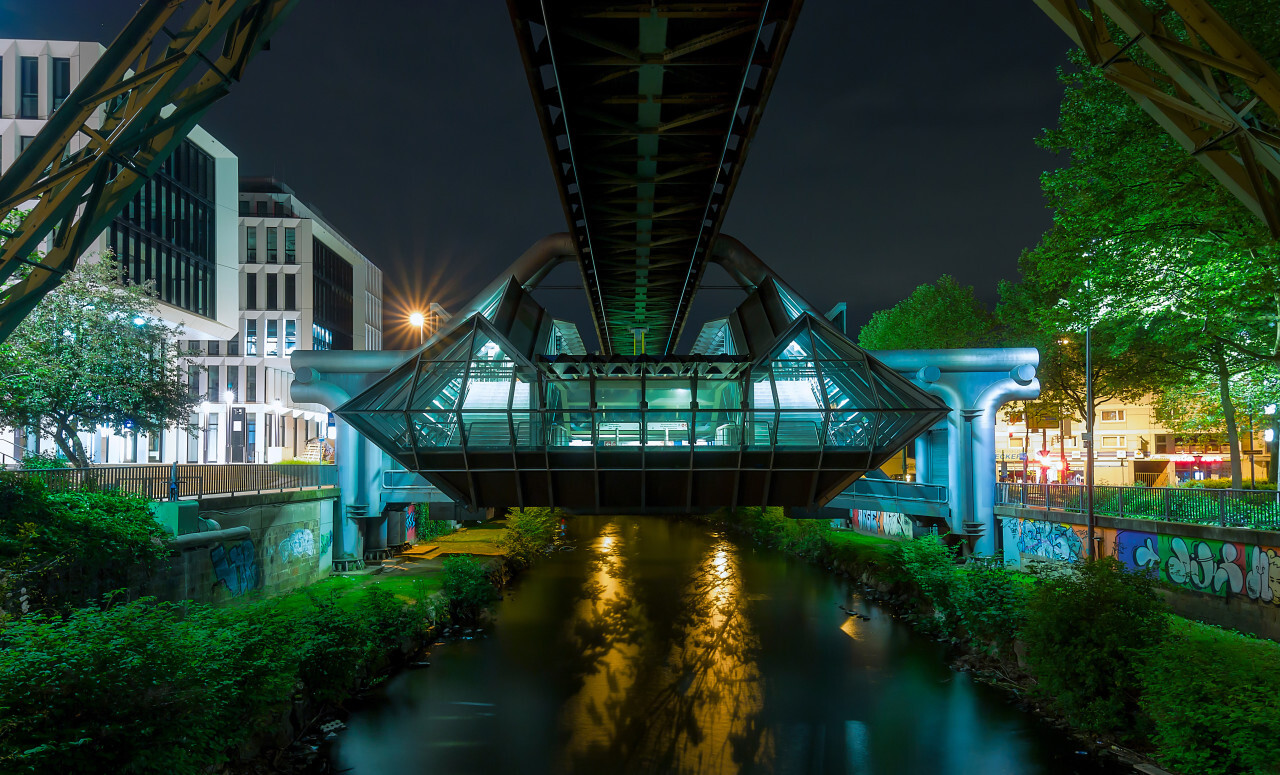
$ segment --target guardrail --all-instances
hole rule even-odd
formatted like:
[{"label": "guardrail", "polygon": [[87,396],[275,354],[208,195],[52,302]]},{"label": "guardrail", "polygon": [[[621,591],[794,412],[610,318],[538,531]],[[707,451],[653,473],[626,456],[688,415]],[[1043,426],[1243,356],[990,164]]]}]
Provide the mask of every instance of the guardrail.
[{"label": "guardrail", "polygon": [[[1262,529],[1280,529],[1280,493],[1272,490],[1218,490],[1187,488],[1165,488],[1094,485],[1094,513],[1101,516],[1183,522],[1195,524]],[[1079,513],[1085,513],[1087,493],[1084,485],[1017,483],[998,483],[996,504],[1001,505]]]},{"label": "guardrail", "polygon": [[893,499],[903,501],[917,501],[933,503],[947,503],[947,487],[943,485],[887,479],[874,478],[864,476],[853,483],[843,494],[852,494]]},{"label": "guardrail", "polygon": [[157,465],[106,466],[74,469],[35,469],[11,471],[15,475],[41,479],[51,489],[58,491],[85,490],[111,490],[138,494],[153,500],[177,500],[185,498],[327,488],[338,486],[337,467],[333,465],[289,464],[173,464]]}]

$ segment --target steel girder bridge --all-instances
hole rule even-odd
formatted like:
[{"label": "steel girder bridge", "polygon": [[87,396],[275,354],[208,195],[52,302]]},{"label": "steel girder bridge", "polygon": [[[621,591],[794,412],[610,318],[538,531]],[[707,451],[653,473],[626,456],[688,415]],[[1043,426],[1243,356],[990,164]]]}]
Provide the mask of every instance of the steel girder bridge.
[{"label": "steel girder bridge", "polygon": [[[392,457],[472,506],[550,503],[598,507],[824,503],[946,414],[945,403],[854,346],[744,246],[719,231],[798,15],[800,0],[640,3],[509,0],[509,7],[570,231],[538,243],[471,303],[455,324],[412,353],[295,355],[298,399],[325,402]],[[3,233],[0,299],[0,340],[64,276],[102,226],[123,206],[214,100],[224,94],[291,7],[294,0],[150,0],[0,182],[0,217],[37,199],[27,220]],[[1280,77],[1204,0],[1171,0],[1160,17],[1133,0],[1034,0],[1121,86],[1279,235]],[[529,294],[561,260],[578,263],[601,350],[589,356],[572,326],[553,318]],[[690,353],[675,353],[692,299],[709,262],[720,262],[748,294],[729,317],[704,325]],[[53,248],[43,258],[31,251],[51,234]]]}]

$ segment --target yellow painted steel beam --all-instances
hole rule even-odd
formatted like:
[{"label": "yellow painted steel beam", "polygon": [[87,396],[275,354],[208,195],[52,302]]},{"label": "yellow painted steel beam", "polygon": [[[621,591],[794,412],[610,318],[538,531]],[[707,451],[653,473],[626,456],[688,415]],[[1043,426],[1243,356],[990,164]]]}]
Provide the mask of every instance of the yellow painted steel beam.
[{"label": "yellow painted steel beam", "polygon": [[[1186,30],[1185,37],[1170,29],[1169,20],[1155,14],[1139,0],[1088,0],[1086,11],[1076,0],[1033,0],[1086,54],[1089,60],[1117,84],[1258,217],[1264,221],[1274,238],[1280,239],[1280,126],[1275,125],[1280,112],[1280,74],[1204,0],[1166,0],[1167,9]],[[1127,56],[1137,46],[1154,64],[1154,68]],[[1124,41],[1117,41],[1106,24],[1107,19],[1125,34]]]},{"label": "yellow painted steel beam", "polygon": [[[298,0],[148,0],[0,180],[0,221],[35,202],[20,225],[0,247],[0,342],[73,269],[81,255],[190,132],[204,112],[240,78],[248,62],[263,46]],[[52,233],[52,248],[42,257],[36,251]]]}]

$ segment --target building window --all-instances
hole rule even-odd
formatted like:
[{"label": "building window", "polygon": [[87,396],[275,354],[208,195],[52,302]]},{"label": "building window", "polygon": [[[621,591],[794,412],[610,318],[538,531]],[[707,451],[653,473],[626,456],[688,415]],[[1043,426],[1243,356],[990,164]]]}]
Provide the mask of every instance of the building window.
[{"label": "building window", "polygon": [[266,262],[272,264],[278,263],[278,229],[271,227],[267,227],[267,235]]},{"label": "building window", "polygon": [[240,366],[227,366],[227,383],[226,388],[230,396],[230,401],[235,402],[241,400],[241,394],[239,388],[239,380]]},{"label": "building window", "polygon": [[220,401],[222,397],[219,393],[220,375],[219,365],[210,365],[207,372],[208,376],[206,398],[208,401],[215,402]]},{"label": "building window", "polygon": [[248,413],[246,420],[246,434],[247,462],[251,463],[256,462],[256,415],[252,413]]},{"label": "building window", "polygon": [[313,323],[313,329],[312,333],[314,350],[328,350],[332,349],[332,342],[333,340],[332,333],[323,327]]},{"label": "building window", "polygon": [[266,309],[275,311],[278,307],[277,301],[278,297],[278,275],[274,272],[266,274]]},{"label": "building window", "polygon": [[248,226],[246,229],[246,257],[245,262],[251,264],[257,263],[257,226]]},{"label": "building window", "polygon": [[52,108],[55,112],[71,93],[71,83],[70,58],[52,58],[53,69],[52,76]]},{"label": "building window", "polygon": [[1101,422],[1122,422],[1126,420],[1125,410],[1101,410]]},{"label": "building window", "polygon": [[250,201],[241,199],[239,202],[239,214],[241,217],[250,216]]},{"label": "building window", "polygon": [[265,346],[266,350],[265,355],[268,357],[276,357],[279,355],[278,346],[278,325],[279,321],[275,319],[270,319],[266,321],[266,342]]},{"label": "building window", "polygon": [[1124,436],[1102,436],[1102,447],[1107,448],[1126,448],[1126,440]]},{"label": "building window", "polygon": [[321,241],[313,238],[312,243],[313,290],[312,305],[314,321],[329,334],[331,345],[328,349],[353,350],[353,267],[336,252]]},{"label": "building window", "polygon": [[220,345],[219,341],[213,340],[208,341],[208,355],[212,356],[216,356],[220,355]]},{"label": "building window", "polygon": [[39,61],[37,57],[19,57],[19,81],[20,97],[19,118],[39,118],[39,92],[38,87]]},{"label": "building window", "polygon": [[257,320],[253,319],[248,319],[245,325],[245,356],[256,356],[258,351],[257,344]]},{"label": "building window", "polygon": [[285,295],[284,310],[294,311],[297,309],[296,302],[296,274],[285,274]]},{"label": "building window", "polygon": [[257,402],[257,367],[249,364],[246,368],[246,402]]},{"label": "building window", "polygon": [[227,356],[239,356],[239,339],[238,335],[227,341]]},{"label": "building window", "polygon": [[261,217],[265,217],[267,214],[267,204],[265,200],[260,200],[256,202],[256,214]]},{"label": "building window", "polygon": [[285,264],[296,264],[296,229],[292,227],[285,227]]},{"label": "building window", "polygon": [[254,310],[258,309],[257,298],[258,277],[257,273],[248,273],[246,276],[246,310]]},{"label": "building window", "polygon": [[284,352],[285,357],[291,355],[297,346],[297,321],[291,319],[285,321]]},{"label": "building window", "polygon": [[200,394],[199,375],[201,367],[197,364],[188,364],[187,370],[188,388],[188,395],[193,398],[197,398]]},{"label": "building window", "polygon": [[199,463],[199,440],[200,416],[197,412],[189,415],[187,430],[187,440],[186,461],[189,463]]},{"label": "building window", "polygon": [[28,136],[24,135],[19,137],[19,153],[25,152],[26,149],[31,145],[35,138],[34,136]]},{"label": "building window", "polygon": [[147,463],[158,463],[162,461],[163,453],[163,432],[157,432],[148,434]]}]

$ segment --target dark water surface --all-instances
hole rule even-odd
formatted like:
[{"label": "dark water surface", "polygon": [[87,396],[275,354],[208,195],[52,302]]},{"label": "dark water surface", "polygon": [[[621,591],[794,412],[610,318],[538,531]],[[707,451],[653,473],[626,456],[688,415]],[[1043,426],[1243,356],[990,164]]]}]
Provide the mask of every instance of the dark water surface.
[{"label": "dark water surface", "polygon": [[[943,649],[852,594],[847,582],[777,552],[758,550],[703,526],[655,518],[585,517],[571,521],[569,537],[578,550],[557,553],[525,574],[499,605],[485,637],[435,647],[429,668],[398,675],[352,716],[333,749],[334,766],[356,775],[392,773],[824,773],[961,775],[1105,772],[1059,732],[1009,706],[1004,695],[947,668]],[[841,612],[841,604],[871,616],[863,621]]]}]

